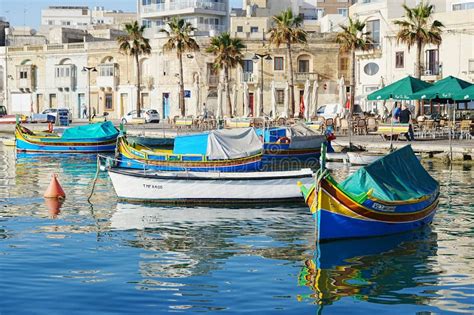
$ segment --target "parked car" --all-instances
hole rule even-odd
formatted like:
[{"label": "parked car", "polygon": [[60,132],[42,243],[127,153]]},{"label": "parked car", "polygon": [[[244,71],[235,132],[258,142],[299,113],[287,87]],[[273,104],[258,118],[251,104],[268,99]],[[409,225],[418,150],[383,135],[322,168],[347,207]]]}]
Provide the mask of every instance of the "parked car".
[{"label": "parked car", "polygon": [[[17,115],[11,114],[9,115],[5,106],[4,105],[0,105],[0,123],[11,124],[16,123],[17,119]],[[19,122],[23,123],[27,122],[27,119],[28,117],[24,115],[20,115],[18,116]]]},{"label": "parked car", "polygon": [[[49,108],[44,110],[41,114],[33,114],[30,119],[31,122],[55,122],[57,118],[58,114],[58,112],[67,113],[68,119],[70,124],[72,121],[72,114],[70,110],[66,108],[58,108],[60,109],[54,108]],[[50,118],[54,116],[54,119]]]},{"label": "parked car", "polygon": [[[142,109],[140,112],[140,117],[145,119],[145,123],[150,123],[154,122],[159,123],[160,119],[158,111],[154,109],[147,109],[149,110]],[[131,110],[127,115],[123,116],[121,120],[123,124],[125,124],[129,123],[134,119],[138,118],[137,115],[137,111],[135,110]]]}]

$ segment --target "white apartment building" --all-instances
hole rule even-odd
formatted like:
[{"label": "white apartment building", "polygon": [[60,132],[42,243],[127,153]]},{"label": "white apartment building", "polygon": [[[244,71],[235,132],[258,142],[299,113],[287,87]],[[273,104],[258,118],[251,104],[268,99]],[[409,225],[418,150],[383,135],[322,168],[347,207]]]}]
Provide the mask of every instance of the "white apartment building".
[{"label": "white apartment building", "polygon": [[131,22],[137,18],[136,13],[132,12],[125,12],[118,10],[105,10],[105,8],[100,6],[95,7],[91,10],[86,6],[49,6],[48,8],[41,11],[41,26],[45,27],[49,26],[50,27],[58,26],[63,27],[85,29],[92,26],[99,25],[108,25],[115,28],[119,28],[125,23]]},{"label": "white apartment building", "polygon": [[[367,27],[375,44],[371,50],[364,52],[356,51],[356,103],[360,104],[364,110],[370,111],[375,109],[375,102],[366,102],[366,96],[380,87],[382,81],[387,85],[408,75],[414,75],[416,60],[416,47],[408,49],[405,44],[397,42],[396,35],[399,29],[393,22],[403,17],[404,11],[399,0],[360,0],[350,8],[350,16],[366,21]],[[452,0],[432,0],[431,2],[435,7],[435,13],[433,19],[439,20],[445,25],[442,44],[438,47],[433,45],[426,45],[422,53],[422,59],[423,71],[421,79],[428,81],[435,81],[450,75],[455,76],[470,82],[474,82],[474,1]],[[405,0],[406,5],[413,8],[420,0]]]},{"label": "white apartment building", "polygon": [[149,38],[166,36],[158,31],[164,28],[167,22],[174,16],[179,16],[197,28],[195,35],[209,36],[213,36],[217,34],[228,30],[229,22],[229,0],[137,0],[137,10],[141,23],[147,27],[145,34]]}]

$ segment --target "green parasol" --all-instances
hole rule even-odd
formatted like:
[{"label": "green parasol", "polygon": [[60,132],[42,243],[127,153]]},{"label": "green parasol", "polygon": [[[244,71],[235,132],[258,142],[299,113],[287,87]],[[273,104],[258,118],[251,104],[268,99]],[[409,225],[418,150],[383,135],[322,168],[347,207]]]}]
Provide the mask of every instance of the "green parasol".
[{"label": "green parasol", "polygon": [[408,100],[412,99],[411,96],[414,93],[432,86],[433,85],[429,83],[410,76],[404,78],[395,82],[368,95],[368,100],[387,100],[391,99],[398,100]]},{"label": "green parasol", "polygon": [[412,99],[453,99],[453,95],[472,85],[472,84],[468,82],[452,76],[449,76],[445,78],[434,83],[432,86],[418,92],[411,94]]},{"label": "green parasol", "polygon": [[455,100],[460,101],[470,101],[474,100],[474,85],[472,85],[465,88],[458,92],[454,93],[453,94],[452,98]]}]

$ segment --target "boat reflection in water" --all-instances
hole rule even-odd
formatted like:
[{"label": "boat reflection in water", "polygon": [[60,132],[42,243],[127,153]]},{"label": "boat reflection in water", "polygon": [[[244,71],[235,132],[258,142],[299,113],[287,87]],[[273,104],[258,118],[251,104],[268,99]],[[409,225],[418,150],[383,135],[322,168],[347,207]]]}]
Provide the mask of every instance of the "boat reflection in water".
[{"label": "boat reflection in water", "polygon": [[420,288],[415,288],[435,285],[438,281],[437,272],[429,268],[431,259],[437,255],[437,236],[428,226],[418,230],[402,234],[373,238],[343,240],[321,243],[315,252],[313,258],[305,261],[298,278],[298,284],[310,288],[312,293],[298,296],[299,300],[313,300],[321,306],[328,306],[345,297],[351,297],[363,301],[382,304],[428,304],[431,295]]},{"label": "boat reflection in water", "polygon": [[286,260],[299,261],[310,248],[295,241],[306,234],[307,240],[311,238],[310,225],[302,225],[301,221],[309,222],[309,216],[304,207],[242,207],[228,208],[208,207],[173,207],[138,204],[119,202],[109,221],[111,231],[128,231],[128,235],[134,234],[127,242],[128,246],[146,250],[140,253],[139,271],[143,278],[137,282],[138,289],[166,289],[169,285],[178,286],[187,284],[190,279],[182,279],[170,284],[170,278],[184,278],[209,274],[211,271],[223,269],[230,259],[244,255]]}]

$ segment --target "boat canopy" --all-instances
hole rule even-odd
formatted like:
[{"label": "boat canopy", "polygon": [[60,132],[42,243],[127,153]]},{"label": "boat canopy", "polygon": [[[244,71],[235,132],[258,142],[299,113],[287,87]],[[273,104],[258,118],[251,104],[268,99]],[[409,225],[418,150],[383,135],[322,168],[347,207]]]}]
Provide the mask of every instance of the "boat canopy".
[{"label": "boat canopy", "polygon": [[69,128],[65,130],[61,138],[61,139],[74,140],[88,140],[102,138],[116,137],[119,133],[110,120],[106,122],[98,123]]},{"label": "boat canopy", "polygon": [[257,135],[263,136],[265,143],[272,143],[277,142],[280,138],[284,137],[288,137],[291,141],[289,147],[291,149],[302,149],[315,148],[320,147],[322,142],[325,141],[325,137],[311,129],[307,127],[303,124],[297,124],[290,127],[275,127],[264,129],[256,129]]},{"label": "boat canopy", "polygon": [[408,145],[400,149],[391,153],[360,169],[337,186],[352,196],[359,196],[367,193],[372,189],[371,196],[381,200],[392,201],[397,201],[415,199],[432,194],[437,190],[438,186],[437,182],[433,179],[423,167],[415,155],[410,145]]},{"label": "boat canopy", "polygon": [[205,155],[209,160],[228,159],[232,159],[250,156],[261,152],[262,148],[262,143],[253,128],[241,128],[237,129],[229,129],[215,130],[205,133],[183,136],[179,136],[175,138],[173,154],[196,154]]}]

